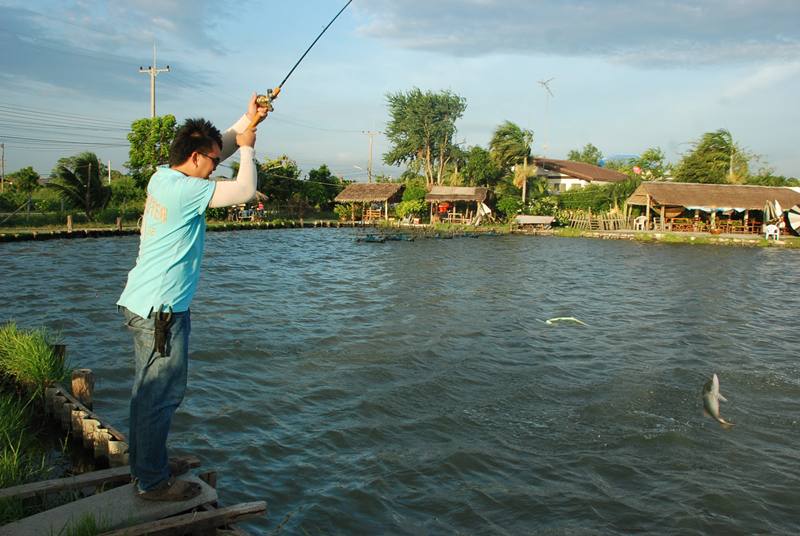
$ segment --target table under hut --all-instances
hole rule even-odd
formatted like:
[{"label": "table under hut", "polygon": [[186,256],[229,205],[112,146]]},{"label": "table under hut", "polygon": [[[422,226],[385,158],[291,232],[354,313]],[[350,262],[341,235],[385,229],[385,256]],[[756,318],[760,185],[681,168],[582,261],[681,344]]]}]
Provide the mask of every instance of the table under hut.
[{"label": "table under hut", "polygon": [[[432,186],[425,199],[430,205],[431,222],[438,221],[449,223],[463,224],[472,222],[474,216],[478,214],[479,206],[485,202],[489,194],[488,188],[482,187],[438,186]],[[475,205],[473,210],[472,203]]]},{"label": "table under hut", "polygon": [[356,204],[361,202],[362,208],[362,221],[366,222],[389,218],[389,204],[399,202],[405,185],[394,183],[378,183],[374,184],[355,183],[345,186],[347,187],[335,197],[335,203],[348,203],[352,204],[351,219],[355,222]]},{"label": "table under hut", "polygon": [[701,232],[747,234],[760,234],[765,221],[764,209],[766,204],[778,201],[782,207],[791,207],[800,203],[800,192],[788,187],[774,187],[750,185],[712,184],[658,182],[643,182],[627,200],[628,217],[633,206],[644,207],[643,214],[634,220],[634,229],[685,232]]}]

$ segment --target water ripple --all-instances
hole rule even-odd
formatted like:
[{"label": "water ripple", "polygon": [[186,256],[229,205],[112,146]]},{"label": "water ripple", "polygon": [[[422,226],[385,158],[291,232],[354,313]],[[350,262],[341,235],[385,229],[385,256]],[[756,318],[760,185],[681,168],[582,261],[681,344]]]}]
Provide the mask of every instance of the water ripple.
[{"label": "water ripple", "polygon": [[[194,304],[189,393],[173,424],[172,443],[176,450],[194,453],[220,472],[219,486],[224,503],[266,499],[272,516],[249,525],[260,533],[274,529],[286,516],[285,533],[498,534],[702,534],[797,533],[800,471],[796,449],[800,436],[800,366],[796,360],[798,292],[792,268],[800,262],[800,251],[521,237],[357,244],[355,231],[316,229],[209,234],[203,275]],[[124,429],[132,370],[130,340],[113,306],[138,251],[136,237],[0,244],[0,320],[15,319],[24,326],[44,325],[62,332],[73,362],[97,371],[97,408]],[[727,432],[703,416],[699,390],[713,371],[718,374],[727,399],[721,411],[737,425]],[[587,325],[546,325],[545,319],[573,315]]]}]

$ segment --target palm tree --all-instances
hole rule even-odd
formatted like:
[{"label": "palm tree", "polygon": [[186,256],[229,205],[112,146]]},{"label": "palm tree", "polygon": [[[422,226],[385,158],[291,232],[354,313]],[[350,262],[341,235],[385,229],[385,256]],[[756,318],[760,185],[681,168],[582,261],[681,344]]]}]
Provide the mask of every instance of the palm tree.
[{"label": "palm tree", "polygon": [[84,210],[89,219],[96,210],[106,207],[112,193],[110,187],[103,185],[100,176],[100,164],[95,153],[85,152],[73,157],[63,158],[59,160],[53,172],[53,179],[47,186],[56,190],[62,199]]},{"label": "palm tree", "polygon": [[523,129],[514,123],[507,120],[496,129],[490,142],[490,153],[497,164],[505,171],[510,173],[513,167],[514,173],[514,185],[522,189],[522,199],[525,203],[528,174],[528,160],[531,156],[531,147],[533,140],[533,132],[527,129]]}]

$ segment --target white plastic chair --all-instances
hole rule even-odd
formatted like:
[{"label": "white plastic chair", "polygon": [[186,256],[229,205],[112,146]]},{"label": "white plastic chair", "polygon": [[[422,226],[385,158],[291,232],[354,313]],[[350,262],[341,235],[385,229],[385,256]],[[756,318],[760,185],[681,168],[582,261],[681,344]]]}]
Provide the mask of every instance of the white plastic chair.
[{"label": "white plastic chair", "polygon": [[639,216],[635,218],[634,219],[634,224],[633,226],[634,230],[645,230],[645,224],[647,220],[646,216]]},{"label": "white plastic chair", "polygon": [[770,224],[765,227],[765,239],[769,240],[772,236],[775,240],[779,240],[780,230],[778,226],[773,224]]}]

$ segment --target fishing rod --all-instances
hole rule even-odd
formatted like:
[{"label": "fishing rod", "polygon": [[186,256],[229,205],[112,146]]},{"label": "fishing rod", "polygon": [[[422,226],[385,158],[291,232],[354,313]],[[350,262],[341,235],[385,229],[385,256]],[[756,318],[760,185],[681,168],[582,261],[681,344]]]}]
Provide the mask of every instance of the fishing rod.
[{"label": "fishing rod", "polygon": [[[277,87],[273,89],[268,89],[265,95],[257,95],[256,102],[259,107],[265,107],[269,113],[274,110],[272,103],[279,95],[284,84],[292,74],[308,53],[327,30],[333,23],[350,4],[353,0],[348,0],[347,2],[323,29],[294,65],[285,77]],[[260,121],[264,119],[257,116],[251,122],[248,128],[252,130]]]}]

